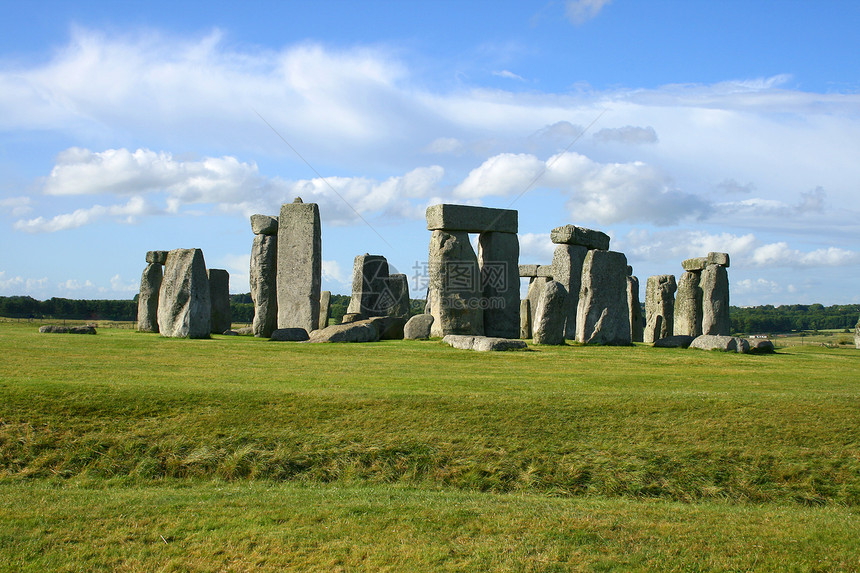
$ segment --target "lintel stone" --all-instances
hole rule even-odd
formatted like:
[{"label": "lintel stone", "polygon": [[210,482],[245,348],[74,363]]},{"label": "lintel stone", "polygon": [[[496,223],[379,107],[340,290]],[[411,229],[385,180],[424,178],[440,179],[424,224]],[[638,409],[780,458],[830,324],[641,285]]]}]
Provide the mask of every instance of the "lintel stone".
[{"label": "lintel stone", "polygon": [[713,252],[709,252],[707,258],[707,264],[713,264],[725,267],[729,267],[730,263],[729,254],[727,253]]},{"label": "lintel stone", "polygon": [[551,232],[551,241],[556,244],[566,244],[586,246],[588,249],[601,250],[609,250],[610,237],[603,232],[572,225],[566,225],[554,228]]},{"label": "lintel stone", "polygon": [[537,274],[536,276],[540,277],[553,278],[554,274],[553,265],[538,265],[537,270]]},{"label": "lintel stone", "polygon": [[443,230],[451,232],[463,232],[478,233],[492,231],[498,232],[517,233],[518,229],[518,212],[514,210],[489,208],[485,207],[448,204],[439,204],[429,206],[426,211],[427,229],[431,231],[436,230]]},{"label": "lintel stone", "polygon": [[519,270],[519,277],[528,277],[530,278],[538,276],[537,274],[539,265],[535,264],[518,264]]},{"label": "lintel stone", "polygon": [[682,267],[685,271],[694,272],[704,270],[708,263],[708,257],[697,257],[685,260],[681,262]]}]

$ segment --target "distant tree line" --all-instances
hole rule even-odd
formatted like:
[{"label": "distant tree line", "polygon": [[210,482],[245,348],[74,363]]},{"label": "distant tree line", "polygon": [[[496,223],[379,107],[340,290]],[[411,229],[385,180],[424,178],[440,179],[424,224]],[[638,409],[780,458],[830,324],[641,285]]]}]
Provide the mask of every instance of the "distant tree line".
[{"label": "distant tree line", "polygon": [[[860,316],[860,304],[825,306],[818,304],[806,305],[795,305],[743,307],[730,307],[730,313],[733,331],[740,333],[768,333],[841,329],[853,329]],[[137,320],[137,294],[132,300],[81,300],[56,298],[40,301],[28,296],[0,297],[0,316],[10,318],[133,321]],[[232,321],[238,323],[252,323],[254,314],[254,306],[249,293],[231,295]],[[331,298],[331,316],[333,324],[340,322],[349,304],[350,296],[333,294]],[[411,305],[411,315],[423,312],[425,300],[413,299]]]}]

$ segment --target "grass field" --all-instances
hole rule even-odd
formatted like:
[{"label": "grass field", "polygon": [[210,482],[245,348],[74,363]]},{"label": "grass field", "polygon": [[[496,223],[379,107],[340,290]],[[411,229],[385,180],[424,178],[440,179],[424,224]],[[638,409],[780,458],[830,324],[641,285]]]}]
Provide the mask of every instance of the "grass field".
[{"label": "grass field", "polygon": [[218,336],[210,340],[173,340],[122,329],[101,329],[97,336],[39,335],[31,324],[2,323],[0,331],[0,570],[247,570],[251,569],[530,570],[860,570],[860,350],[793,346],[774,355],[756,356],[654,348],[540,347],[529,353],[477,353],[454,350],[437,341],[395,341],[356,345],[312,345]]}]

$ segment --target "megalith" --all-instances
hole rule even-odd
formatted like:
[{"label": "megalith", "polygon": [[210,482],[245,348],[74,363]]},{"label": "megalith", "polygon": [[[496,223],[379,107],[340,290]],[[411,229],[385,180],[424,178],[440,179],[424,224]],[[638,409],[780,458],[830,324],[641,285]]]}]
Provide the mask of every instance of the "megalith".
[{"label": "megalith", "polygon": [[270,338],[277,325],[278,316],[277,297],[277,286],[278,218],[259,214],[251,215],[251,226],[255,235],[253,240],[250,261],[250,281],[251,297],[254,304],[254,316],[252,326],[254,336],[259,337]]},{"label": "megalith", "polygon": [[532,339],[530,300],[527,298],[520,300],[520,338],[525,339]]},{"label": "megalith", "polygon": [[331,291],[321,291],[320,298],[320,311],[318,328],[320,329],[325,328],[328,324],[328,320],[330,316],[331,308]]},{"label": "megalith", "polygon": [[159,293],[163,277],[163,262],[155,262],[155,258],[150,256],[151,251],[147,253],[146,259],[148,263],[142,274],[138,302],[138,332],[159,332],[157,317]]},{"label": "megalith", "polygon": [[630,345],[631,337],[627,292],[627,261],[624,253],[601,250],[589,250],[583,264],[582,282],[577,312],[577,320],[576,341],[583,343],[614,345]]},{"label": "megalith", "polygon": [[384,279],[384,289],[382,294],[380,295],[378,303],[383,312],[383,316],[387,316],[405,319],[409,317],[411,306],[409,294],[408,277],[404,274],[398,273],[394,273]]},{"label": "megalith", "polygon": [[702,334],[702,288],[700,283],[703,274],[699,271],[686,271],[678,281],[678,290],[675,296],[675,325],[673,330],[675,334],[697,337]]},{"label": "megalith", "polygon": [[541,295],[535,315],[535,328],[533,334],[533,340],[534,344],[557,345],[564,345],[565,335],[566,301],[568,294],[566,289],[559,281],[551,280],[545,286]]},{"label": "megalith", "polygon": [[351,299],[346,313],[359,314],[365,317],[384,316],[387,309],[380,303],[385,300],[384,294],[387,288],[386,280],[389,276],[389,266],[385,257],[381,255],[366,254],[356,256],[354,260]]},{"label": "megalith", "polygon": [[546,286],[552,279],[548,277],[541,277],[535,276],[530,279],[526,296],[526,300],[528,301],[528,309],[530,314],[529,319],[529,329],[533,337],[535,326],[535,317],[537,308],[544,289]]},{"label": "megalith", "polygon": [[464,231],[453,231],[433,230],[431,237],[429,251],[429,298],[430,312],[434,318],[430,334],[435,337],[442,337],[448,334],[462,334],[483,335],[482,291],[480,287],[480,274],[476,255],[469,241],[468,233]]},{"label": "megalith", "polygon": [[212,333],[221,334],[230,329],[232,324],[232,320],[229,293],[229,272],[223,269],[208,269],[208,276],[210,291],[210,302],[211,306],[210,321],[210,328]]},{"label": "megalith", "polygon": [[478,261],[481,274],[482,295],[485,303],[483,312],[484,332],[487,337],[519,338],[520,323],[519,268],[517,263],[519,256],[519,243],[516,233],[487,231],[479,235]]},{"label": "megalith", "polygon": [[202,249],[177,249],[169,251],[166,261],[163,278],[160,290],[157,316],[160,335],[167,337],[188,338],[209,338],[210,332],[211,308],[209,282]]},{"label": "megalith", "polygon": [[854,334],[855,347],[860,350],[860,319],[858,319],[858,321],[855,327]]},{"label": "megalith", "polygon": [[292,203],[282,205],[278,223],[277,272],[277,284],[278,328],[303,328],[309,333],[318,328],[321,285],[321,228],[318,204],[312,203],[304,203],[298,198]]},{"label": "megalith", "polygon": [[561,284],[568,293],[563,311],[565,318],[564,338],[573,340],[576,336],[576,316],[578,304],[578,298],[581,288],[582,268],[588,248],[581,245],[559,244],[555,247],[552,264],[553,279]]},{"label": "megalith", "polygon": [[727,336],[731,335],[731,323],[729,313],[729,283],[726,269],[729,263],[727,253],[709,253],[707,266],[701,272],[700,284],[702,289],[702,334]]},{"label": "megalith", "polygon": [[[639,281],[637,277],[628,274],[627,281],[627,290],[629,317],[631,332],[631,338],[632,342],[643,342],[644,332],[644,326],[639,294]],[[628,273],[632,272],[628,269]]]},{"label": "megalith", "polygon": [[674,275],[656,275],[648,278],[646,284],[646,324],[644,329],[643,342],[652,344],[657,340],[673,335],[674,319],[675,294],[677,287]]}]

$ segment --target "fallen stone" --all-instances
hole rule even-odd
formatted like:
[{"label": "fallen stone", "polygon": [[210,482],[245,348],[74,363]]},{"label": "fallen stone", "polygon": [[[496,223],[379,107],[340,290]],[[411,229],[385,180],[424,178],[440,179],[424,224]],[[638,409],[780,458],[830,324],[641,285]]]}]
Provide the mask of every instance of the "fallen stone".
[{"label": "fallen stone", "polygon": [[[148,264],[144,270],[141,278],[139,295],[138,300],[138,312],[137,316],[138,324],[138,331],[143,332],[152,332],[156,333],[159,331],[157,318],[158,308],[158,297],[163,277],[163,264],[153,262]],[[149,253],[147,253],[147,259],[149,259]]]},{"label": "fallen stone", "polygon": [[278,328],[302,327],[309,332],[318,329],[321,285],[321,231],[319,209],[316,203],[303,204],[299,197],[297,202],[282,205],[280,213],[278,230],[277,281]]},{"label": "fallen stone", "polygon": [[404,339],[412,340],[427,339],[430,337],[432,323],[434,319],[432,315],[428,314],[420,314],[412,317],[408,320],[404,327]]},{"label": "fallen stone", "polygon": [[52,325],[44,325],[39,327],[39,333],[51,333],[66,334],[70,332],[70,328],[66,326]]},{"label": "fallen stone", "polygon": [[451,232],[466,232],[479,233],[493,231],[497,232],[518,233],[518,214],[516,210],[501,209],[473,206],[446,204],[430,205],[426,211],[427,229],[433,231],[439,230]]},{"label": "fallen stone", "polygon": [[677,285],[674,313],[674,325],[673,330],[675,335],[687,335],[696,337],[702,334],[702,317],[703,299],[702,290],[700,285],[701,273],[687,270],[680,278]]},{"label": "fallen stone", "polygon": [[86,334],[93,335],[97,334],[96,328],[91,325],[84,325],[80,326],[74,326],[70,327],[69,332],[71,334]]},{"label": "fallen stone", "polygon": [[229,275],[228,271],[221,269],[209,269],[208,274],[210,290],[210,301],[211,305],[210,324],[210,329],[212,333],[221,333],[231,328],[232,320],[229,292]]},{"label": "fallen stone", "polygon": [[253,327],[249,326],[250,327],[242,327],[234,330],[239,335],[253,335],[254,333]]},{"label": "fallen stone", "polygon": [[480,270],[481,290],[484,305],[483,314],[483,334],[490,337],[519,338],[520,306],[519,247],[518,237],[515,233],[485,232],[479,235],[478,265]]},{"label": "fallen stone", "polygon": [[589,250],[583,264],[582,282],[577,313],[576,341],[587,344],[628,345],[632,342],[627,297],[627,261],[624,253],[602,250]]},{"label": "fallen stone", "polygon": [[714,252],[709,252],[707,256],[707,264],[713,264],[725,267],[730,267],[730,259],[728,253]]},{"label": "fallen stone", "polygon": [[742,338],[727,336],[705,334],[697,337],[692,341],[689,347],[704,350],[710,350],[727,352],[748,353],[750,348],[748,341]]},{"label": "fallen stone", "polygon": [[473,249],[467,232],[434,230],[431,235],[429,251],[429,298],[430,312],[435,317],[431,329],[431,336],[440,337],[449,334],[483,335],[483,324],[482,291],[480,283],[480,274],[477,257]]},{"label": "fallen stone", "polygon": [[365,320],[368,318],[360,313],[345,313],[341,320],[341,324],[346,324],[353,323],[358,321]]},{"label": "fallen stone", "polygon": [[582,278],[582,267],[588,250],[585,246],[576,245],[558,244],[554,251],[552,266],[554,279],[562,285],[568,293],[565,304],[565,322],[564,335],[566,339],[574,340],[576,336],[576,318]]},{"label": "fallen stone", "polygon": [[539,265],[533,264],[519,264],[518,267],[519,276],[521,277],[532,278],[537,276],[537,270]]},{"label": "fallen stone", "polygon": [[648,277],[646,285],[646,322],[643,335],[643,343],[653,343],[658,339],[673,335],[674,319],[675,293],[677,289],[674,275],[657,275]]},{"label": "fallen stone", "polygon": [[464,350],[485,351],[496,351],[519,350],[527,349],[527,344],[522,340],[508,339],[504,338],[464,335],[447,335],[443,338],[443,342],[455,348]]},{"label": "fallen stone", "polygon": [[[631,327],[631,338],[632,342],[643,342],[644,330],[644,325],[639,296],[639,282],[637,277],[633,276],[627,276],[627,291],[628,301],[629,319]],[[632,268],[628,266],[628,269]]]},{"label": "fallen stone", "polygon": [[289,341],[300,342],[309,340],[309,336],[306,330],[302,328],[285,328],[283,329],[275,329],[271,334],[270,340],[275,341]]},{"label": "fallen stone", "polygon": [[764,339],[747,339],[749,346],[749,353],[756,354],[762,354],[775,353],[775,348],[771,340]]},{"label": "fallen stone", "polygon": [[567,307],[567,291],[563,285],[556,281],[550,281],[545,287],[539,301],[534,320],[533,343],[545,345],[564,345],[565,323]]},{"label": "fallen stone", "polygon": [[326,343],[349,342],[353,343],[374,342],[380,340],[380,330],[368,319],[346,324],[332,325],[322,329],[316,330],[310,333],[309,343]]},{"label": "fallen stone", "polygon": [[147,263],[164,265],[166,262],[168,251],[158,250],[160,251],[148,251],[145,258]]},{"label": "fallen stone", "polygon": [[239,334],[237,331],[233,330],[227,330],[223,332],[222,335],[229,336],[239,336]]},{"label": "fallen stone", "polygon": [[165,337],[188,338],[209,338],[211,313],[209,281],[202,250],[198,249],[176,249],[169,252],[159,293],[158,318],[159,333]]},{"label": "fallen stone", "polygon": [[688,348],[695,338],[695,337],[687,335],[674,335],[656,340],[653,345],[654,347],[667,348]]},{"label": "fallen stone", "polygon": [[692,272],[704,270],[708,263],[708,257],[697,257],[682,261],[681,265],[684,270]]},{"label": "fallen stone", "polygon": [[277,326],[278,315],[277,298],[277,248],[278,240],[276,235],[268,235],[256,234],[253,241],[250,262],[250,279],[251,297],[254,304],[254,316],[252,324],[254,335],[258,337],[269,338]]},{"label": "fallen stone", "polygon": [[556,244],[563,244],[580,245],[590,249],[604,250],[605,251],[609,249],[610,237],[606,234],[602,232],[572,225],[565,225],[552,229],[550,236],[552,242]]},{"label": "fallen stone", "polygon": [[726,267],[718,265],[710,264],[701,273],[700,283],[702,290],[702,333],[707,334],[727,336],[731,333],[731,325],[729,313],[729,284]]},{"label": "fallen stone", "polygon": [[275,236],[278,232],[278,217],[259,214],[255,214],[250,217],[252,232],[256,235],[262,235]]}]

